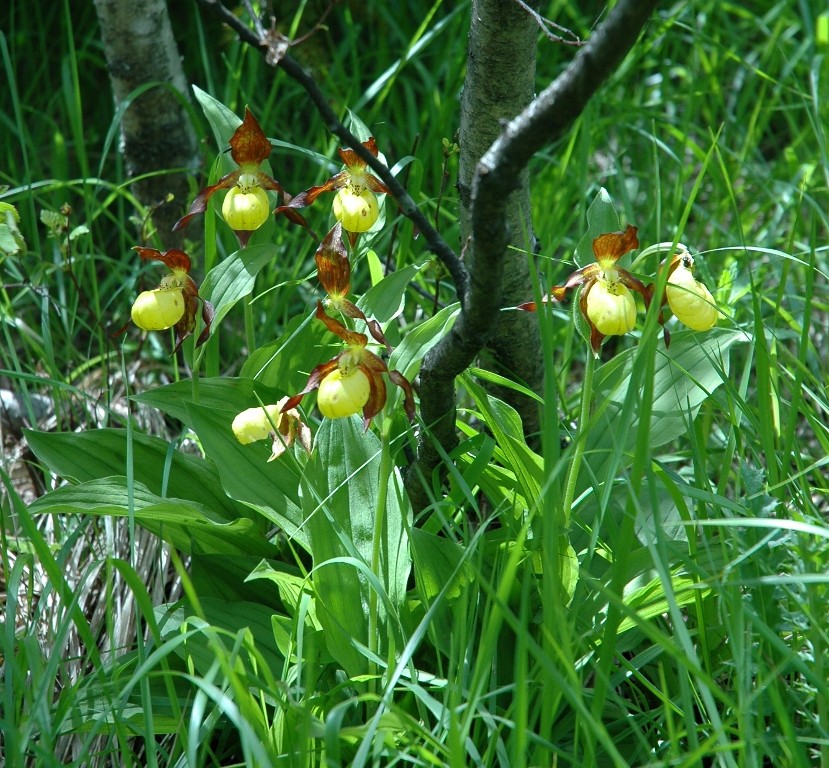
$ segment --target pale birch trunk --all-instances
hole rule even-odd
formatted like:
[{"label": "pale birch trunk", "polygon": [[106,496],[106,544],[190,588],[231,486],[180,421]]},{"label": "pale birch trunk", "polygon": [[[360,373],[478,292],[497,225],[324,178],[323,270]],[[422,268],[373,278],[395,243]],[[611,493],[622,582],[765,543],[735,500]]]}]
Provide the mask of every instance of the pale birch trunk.
[{"label": "pale birch trunk", "polygon": [[[134,190],[139,201],[154,210],[153,220],[165,248],[179,244],[179,237],[171,231],[173,223],[182,215],[189,193],[186,169],[194,172],[198,163],[196,136],[181,100],[187,98],[188,88],[170,21],[165,0],[95,0],[116,108],[134,97],[121,122],[121,148],[129,176],[134,178],[150,173],[163,172],[135,183]],[[135,90],[152,83],[149,89],[135,97]],[[169,193],[175,197],[170,203],[163,202]],[[164,173],[172,169],[180,169],[173,173]]]}]

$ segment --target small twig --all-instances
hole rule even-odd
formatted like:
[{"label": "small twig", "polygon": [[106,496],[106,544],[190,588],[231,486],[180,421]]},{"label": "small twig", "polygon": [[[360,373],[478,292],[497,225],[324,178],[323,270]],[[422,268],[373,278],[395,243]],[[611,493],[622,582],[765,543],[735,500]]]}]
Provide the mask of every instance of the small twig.
[{"label": "small twig", "polygon": [[[585,43],[571,30],[556,23],[542,16],[534,9],[521,0],[513,0],[517,5],[534,19],[546,37],[554,42],[577,47],[581,46]],[[568,39],[552,32],[550,28],[568,34],[572,39]]]}]

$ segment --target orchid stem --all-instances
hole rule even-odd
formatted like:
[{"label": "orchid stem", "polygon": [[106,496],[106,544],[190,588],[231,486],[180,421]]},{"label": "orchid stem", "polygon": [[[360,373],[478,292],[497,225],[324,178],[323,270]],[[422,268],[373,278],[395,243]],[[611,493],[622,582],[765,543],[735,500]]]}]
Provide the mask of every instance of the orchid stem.
[{"label": "orchid stem", "polygon": [[586,431],[590,416],[592,397],[593,382],[596,358],[589,348],[585,365],[578,425],[578,433],[571,462],[566,479],[562,511],[562,517],[564,529],[568,529],[576,489],[576,485],[586,445]]}]

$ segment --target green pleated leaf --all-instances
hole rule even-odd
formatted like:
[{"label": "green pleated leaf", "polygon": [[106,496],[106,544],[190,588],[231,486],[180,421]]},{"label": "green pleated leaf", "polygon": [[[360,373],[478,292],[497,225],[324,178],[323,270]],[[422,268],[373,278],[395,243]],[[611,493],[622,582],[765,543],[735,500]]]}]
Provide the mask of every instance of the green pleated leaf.
[{"label": "green pleated leaf", "polygon": [[326,329],[323,323],[316,321],[312,314],[304,317],[294,317],[287,324],[286,329],[278,340],[259,348],[253,352],[242,366],[241,375],[258,381],[265,385],[293,394],[304,387],[311,370],[318,365],[331,359],[342,350],[342,342]]},{"label": "green pleated leaf", "polygon": [[222,152],[229,146],[230,139],[243,120],[226,106],[205,91],[194,85],[193,89],[196,99],[199,103],[212,129],[217,145]]},{"label": "green pleated leaf", "polygon": [[[727,378],[729,370],[729,350],[732,345],[745,342],[747,338],[743,332],[724,329],[714,329],[704,334],[689,331],[673,333],[669,350],[660,345],[655,363],[652,417],[649,432],[649,445],[653,448],[663,445],[684,434],[703,403]],[[597,372],[595,386],[597,407],[607,407],[590,431],[588,438],[588,451],[600,453],[620,437],[619,430],[612,427],[625,403],[638,351],[632,348],[615,357]],[[633,398],[634,413],[630,428],[621,435],[627,449],[632,449],[635,443],[638,424],[639,398]]]},{"label": "green pleated leaf", "polygon": [[405,303],[405,293],[418,271],[422,269],[423,265],[410,265],[401,269],[392,272],[371,288],[357,300],[357,306],[369,317],[376,319],[379,323],[385,324],[401,313]]},{"label": "green pleated leaf", "polygon": [[231,520],[246,516],[246,510],[227,496],[217,478],[218,473],[212,462],[179,452],[162,439],[133,432],[129,440],[127,430],[111,429],[101,429],[75,433],[50,433],[25,430],[28,444],[38,459],[59,477],[78,483],[110,477],[128,475],[128,456],[135,483],[144,485],[153,493],[161,496],[164,485],[166,497],[187,499],[211,510],[222,519]]},{"label": "green pleated leaf", "polygon": [[595,238],[602,234],[618,231],[621,229],[619,218],[609,194],[606,189],[601,188],[588,209],[587,214],[587,230],[575,248],[576,262],[580,267],[595,261],[592,245]]},{"label": "green pleated leaf", "polygon": [[278,253],[277,247],[270,243],[253,245],[233,253],[214,267],[205,278],[200,289],[200,295],[211,302],[215,310],[215,316],[212,328],[218,328],[220,321],[238,301],[252,292],[256,276],[260,270],[275,258]]},{"label": "green pleated leaf", "polygon": [[[238,377],[199,378],[197,389],[198,404],[213,411],[222,412],[231,424],[236,414],[248,408],[260,405],[259,400],[266,405],[278,402],[286,393],[272,388],[251,379]],[[160,410],[189,426],[187,404],[194,401],[194,383],[190,380],[181,380],[132,396],[133,400]]]},{"label": "green pleated leaf", "polygon": [[414,528],[411,533],[412,554],[416,567],[416,584],[419,595],[426,605],[430,605],[437,595],[446,587],[445,600],[450,603],[459,597],[463,588],[474,580],[474,573],[469,565],[463,563],[464,549],[458,544],[448,539],[428,532],[420,528]]},{"label": "green pleated leaf", "polygon": [[460,311],[460,303],[455,303],[440,310],[437,314],[408,331],[405,337],[392,353],[389,360],[389,368],[398,370],[411,381],[416,377],[424,356],[448,333],[455,321]]},{"label": "green pleated leaf", "polygon": [[[228,522],[217,518],[210,509],[183,499],[158,497],[141,484],[134,484],[132,491],[132,509],[136,522],[183,552],[190,554],[196,552],[227,555],[248,554],[266,557],[276,554],[276,548],[268,542],[253,520],[243,518]],[[126,477],[112,477],[88,482],[75,486],[64,486],[38,499],[30,508],[34,514],[88,514],[102,516],[128,517],[130,508],[131,496]]]},{"label": "green pleated leaf", "polygon": [[299,496],[300,466],[290,450],[277,460],[269,462],[270,448],[266,440],[242,446],[236,439],[231,429],[232,417],[228,418],[228,412],[192,403],[187,403],[187,418],[198,436],[207,456],[214,462],[223,488],[230,497],[251,506],[256,511],[279,526],[290,538],[307,548],[307,536],[302,529],[302,514],[299,508]]},{"label": "green pleated leaf", "polygon": [[[352,645],[352,641],[381,650],[388,630],[377,626],[374,637],[369,637],[371,603],[376,602],[379,625],[397,618],[389,616],[388,609],[396,610],[404,602],[410,563],[407,529],[411,526],[411,509],[397,472],[392,472],[381,495],[381,443],[373,433],[363,431],[360,417],[324,420],[316,437],[313,458],[307,465],[303,486],[303,501],[314,564],[313,582],[318,616],[326,632],[329,650],[351,676],[367,671],[366,658]],[[377,541],[376,513],[383,497],[382,518]]]},{"label": "green pleated leaf", "polygon": [[501,463],[514,475],[518,482],[518,490],[524,498],[532,503],[538,502],[541,498],[541,489],[544,482],[543,459],[527,445],[520,416],[513,408],[497,398],[488,394],[483,388],[473,382],[470,376],[464,375],[464,386],[469,392],[483,416],[485,422],[494,436],[501,454]]},{"label": "green pleated leaf", "polygon": [[[183,633],[187,633],[185,641],[176,645],[176,654],[192,665],[199,675],[209,675],[216,662],[216,649],[214,643],[217,639],[230,655],[235,646],[240,649],[235,656],[252,677],[262,673],[260,665],[265,663],[270,675],[276,676],[281,672],[284,660],[274,641],[272,627],[273,610],[261,604],[238,601],[228,601],[200,596],[199,605],[209,626],[200,618],[195,618],[190,610],[182,604],[172,605],[160,605],[154,609],[164,639],[171,640]],[[207,636],[208,632],[212,633],[213,643]]]}]

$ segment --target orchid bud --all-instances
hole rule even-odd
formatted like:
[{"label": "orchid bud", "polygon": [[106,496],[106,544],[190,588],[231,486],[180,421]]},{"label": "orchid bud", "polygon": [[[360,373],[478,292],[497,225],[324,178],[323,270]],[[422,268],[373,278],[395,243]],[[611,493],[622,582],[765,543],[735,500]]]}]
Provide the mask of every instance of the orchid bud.
[{"label": "orchid bud", "polygon": [[707,331],[717,323],[718,312],[714,299],[707,287],[695,279],[692,272],[694,264],[693,259],[690,255],[684,255],[679,259],[679,263],[669,277],[666,287],[667,300],[672,312],[683,324],[696,331]]},{"label": "orchid bud", "polygon": [[622,335],[632,330],[635,326],[636,312],[636,305],[630,290],[620,282],[603,279],[599,279],[592,285],[587,296],[586,307],[586,313],[589,320],[603,336]]},{"label": "orchid bud", "polygon": [[183,316],[185,312],[185,304],[181,288],[158,288],[142,292],[136,299],[131,310],[131,317],[136,326],[147,331],[156,331],[168,329],[176,324]]},{"label": "orchid bud", "polygon": [[243,188],[239,186],[234,186],[227,193],[222,205],[222,214],[227,224],[235,231],[253,231],[262,226],[270,216],[270,204],[266,192],[262,187],[254,186]]},{"label": "orchid bud", "polygon": [[319,386],[317,402],[322,415],[327,418],[340,418],[355,414],[361,410],[368,401],[370,394],[370,386],[368,377],[361,369],[355,368],[345,376],[340,368],[336,368],[323,379]]},{"label": "orchid bud", "polygon": [[364,189],[358,194],[347,186],[338,192],[333,203],[333,212],[336,219],[342,223],[342,227],[348,232],[357,233],[367,232],[379,218],[379,208],[376,195],[368,189]]}]

